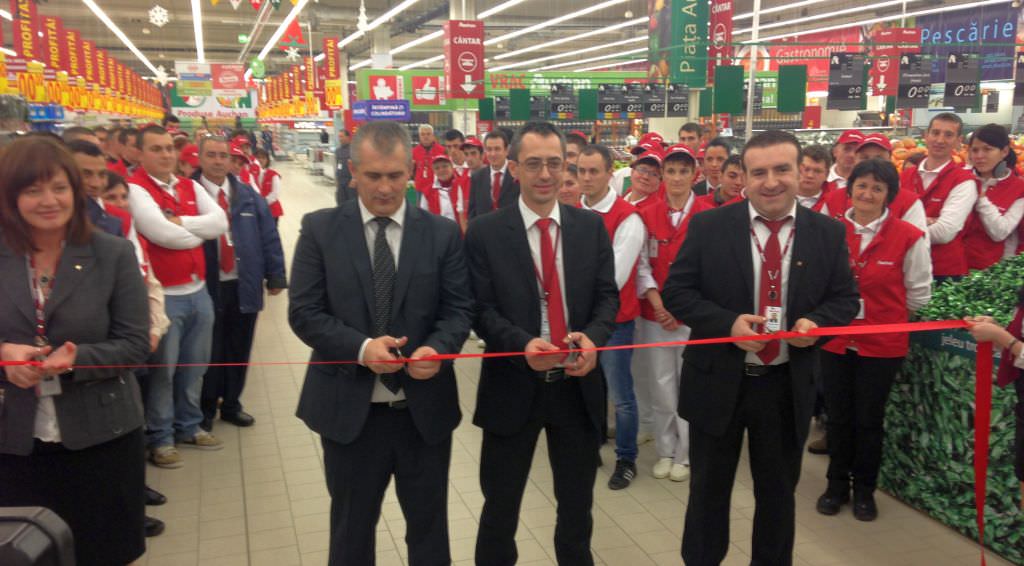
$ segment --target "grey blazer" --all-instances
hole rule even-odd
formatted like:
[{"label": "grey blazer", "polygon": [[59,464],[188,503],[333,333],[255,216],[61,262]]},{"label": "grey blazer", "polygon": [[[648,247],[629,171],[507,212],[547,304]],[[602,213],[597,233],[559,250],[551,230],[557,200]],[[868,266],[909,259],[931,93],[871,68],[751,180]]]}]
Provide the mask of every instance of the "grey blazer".
[{"label": "grey blazer", "polygon": [[[45,308],[48,340],[56,347],[69,340],[78,346],[76,366],[144,364],[149,352],[149,322],[147,294],[131,242],[96,230],[85,245],[67,245],[59,261],[54,288]],[[62,442],[68,449],[81,449],[106,442],[143,426],[143,414],[139,388],[131,369],[79,369],[62,377],[62,394],[55,396],[54,400]],[[0,240],[0,343],[31,344],[34,338],[35,314],[25,258],[13,252]],[[0,453],[27,455],[33,451],[35,417],[37,400],[34,390],[16,387],[0,373]]]}]

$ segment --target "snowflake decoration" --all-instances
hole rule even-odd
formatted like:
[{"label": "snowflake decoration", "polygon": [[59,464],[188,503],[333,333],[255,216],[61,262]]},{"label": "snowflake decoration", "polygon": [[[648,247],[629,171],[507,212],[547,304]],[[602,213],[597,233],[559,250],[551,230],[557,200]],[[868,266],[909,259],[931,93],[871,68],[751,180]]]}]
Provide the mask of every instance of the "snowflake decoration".
[{"label": "snowflake decoration", "polygon": [[357,29],[365,33],[369,27],[368,18],[366,12],[365,3],[361,0],[360,5],[359,13],[357,19]]},{"label": "snowflake decoration", "polygon": [[301,56],[297,47],[291,46],[285,49],[287,59],[294,62],[300,60]]},{"label": "snowflake decoration", "polygon": [[148,11],[149,23],[161,28],[169,22],[169,14],[167,10],[159,5],[156,5]]},{"label": "snowflake decoration", "polygon": [[170,78],[164,66],[162,65],[157,67],[156,72],[154,77],[156,82],[161,85],[166,85]]}]

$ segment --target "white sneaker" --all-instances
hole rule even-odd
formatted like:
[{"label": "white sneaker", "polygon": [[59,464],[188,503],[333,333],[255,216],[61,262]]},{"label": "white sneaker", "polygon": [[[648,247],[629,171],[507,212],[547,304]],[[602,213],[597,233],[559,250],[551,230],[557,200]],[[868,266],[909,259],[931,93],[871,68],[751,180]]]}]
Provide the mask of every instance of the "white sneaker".
[{"label": "white sneaker", "polygon": [[669,480],[676,482],[680,482],[688,480],[690,476],[690,471],[689,466],[681,464],[672,464],[670,473],[669,474]]},{"label": "white sneaker", "polygon": [[657,479],[663,479],[668,477],[673,466],[673,458],[660,458],[654,466],[653,469],[653,477]]}]

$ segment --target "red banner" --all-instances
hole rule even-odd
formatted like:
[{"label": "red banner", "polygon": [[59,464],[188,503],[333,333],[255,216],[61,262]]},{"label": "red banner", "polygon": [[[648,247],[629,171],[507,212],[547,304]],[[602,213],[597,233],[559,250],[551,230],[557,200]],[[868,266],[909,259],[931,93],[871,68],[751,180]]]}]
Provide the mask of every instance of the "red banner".
[{"label": "red banner", "polygon": [[103,87],[107,86],[108,75],[107,72],[107,55],[104,49],[95,48],[95,83]]},{"label": "red banner", "polygon": [[45,47],[45,63],[51,68],[55,70],[67,70],[66,48],[63,39],[63,25],[60,18],[47,16],[43,18],[43,26],[44,36],[43,40]]},{"label": "red banner", "polygon": [[291,67],[292,85],[292,97],[298,97],[303,95],[302,80],[302,73],[298,65]]},{"label": "red banner", "polygon": [[63,44],[67,52],[66,58],[69,75],[73,77],[82,76],[84,72],[83,67],[83,63],[82,44],[80,34],[78,30],[70,29],[65,29],[65,40]]},{"label": "red banner", "polygon": [[306,56],[304,59],[304,78],[306,83],[305,92],[313,93],[316,89],[316,69],[314,59],[310,56]]},{"label": "red banner", "polygon": [[90,86],[95,84],[98,79],[98,61],[99,51],[96,47],[94,41],[88,40],[81,40],[83,57],[82,60],[82,65],[84,77]]},{"label": "red banner", "polygon": [[444,66],[447,98],[455,99],[481,99],[484,95],[484,23],[479,20],[449,20],[444,23]]},{"label": "red banner", "polygon": [[39,51],[39,22],[35,0],[11,0],[10,4],[14,34],[14,46],[16,53],[27,61],[43,59]]},{"label": "red banner", "polygon": [[711,0],[710,10],[708,59],[707,78],[708,84],[713,84],[714,72],[717,65],[724,64],[729,64],[732,58],[733,49],[731,45],[733,26],[733,0]]},{"label": "red banner", "polygon": [[244,97],[247,93],[244,76],[245,70],[244,64],[238,63],[213,63],[211,67],[212,85],[214,96],[223,97]]},{"label": "red banner", "polygon": [[872,38],[873,45],[871,51],[873,62],[869,71],[872,94],[894,96],[898,94],[899,67],[898,61],[901,53],[920,53],[921,33],[920,28],[884,28],[873,31]]},{"label": "red banner", "polygon": [[108,53],[106,54],[107,60],[107,83],[109,88],[113,90],[118,90],[118,81],[117,62],[115,58]]},{"label": "red banner", "polygon": [[323,53],[326,55],[324,60],[326,72],[325,80],[335,80],[341,78],[339,54],[337,47],[338,37],[326,37],[323,41]]}]

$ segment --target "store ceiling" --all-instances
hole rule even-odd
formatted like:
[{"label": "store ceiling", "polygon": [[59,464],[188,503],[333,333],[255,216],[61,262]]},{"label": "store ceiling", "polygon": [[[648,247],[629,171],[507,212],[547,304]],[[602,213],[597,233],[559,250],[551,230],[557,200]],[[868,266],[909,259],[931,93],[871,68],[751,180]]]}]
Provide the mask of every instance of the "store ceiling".
[{"label": "store ceiling", "polygon": [[[568,71],[645,57],[642,53],[627,53],[647,45],[639,38],[648,32],[645,21],[582,39],[496,60],[498,55],[644,17],[648,0],[619,0],[611,6],[486,47],[489,67],[519,63],[511,69],[526,70],[584,59],[605,58],[560,68]],[[190,0],[93,0],[154,65],[172,69],[174,60],[193,60],[197,57]],[[202,10],[205,56],[210,61],[245,61],[260,52],[292,7],[290,0],[282,0],[280,8],[263,7],[265,24],[256,24],[259,13],[245,0],[234,10],[230,0],[220,0],[214,7],[209,0],[198,0]],[[769,36],[899,14],[902,0],[763,0],[762,11],[799,2],[800,6],[762,15],[761,25],[775,26],[761,34]],[[75,28],[145,76],[152,74],[81,0],[39,0],[39,13],[63,17],[65,27]],[[608,0],[525,0],[484,20],[488,40],[600,4]],[[319,52],[323,36],[344,37],[354,32],[359,9],[359,0],[310,0],[299,16],[305,35],[311,28],[313,53]],[[438,30],[449,14],[448,0],[418,0],[391,21],[391,49]],[[394,55],[394,67],[401,67],[442,54],[441,38],[436,38]],[[907,11],[965,4],[972,0],[906,0]],[[350,65],[355,65],[370,57],[370,41],[365,38],[349,43]],[[397,0],[365,0],[367,17],[371,21],[401,2]],[[171,22],[161,28],[149,23],[148,11],[157,3],[168,10]],[[291,64],[280,49],[271,49],[266,62],[270,73]],[[750,13],[754,0],[735,0],[735,15]],[[505,0],[477,0],[477,14],[500,4]],[[737,19],[734,28],[740,30],[751,27],[751,18]],[[239,41],[239,34],[250,35],[250,48]],[[786,23],[799,18],[813,19],[793,24]],[[440,68],[439,61],[421,67]],[[527,62],[544,57],[552,57],[540,63]],[[735,40],[749,39],[750,34],[741,34]],[[8,48],[11,34],[4,33]],[[450,0],[459,7],[463,0]]]}]

